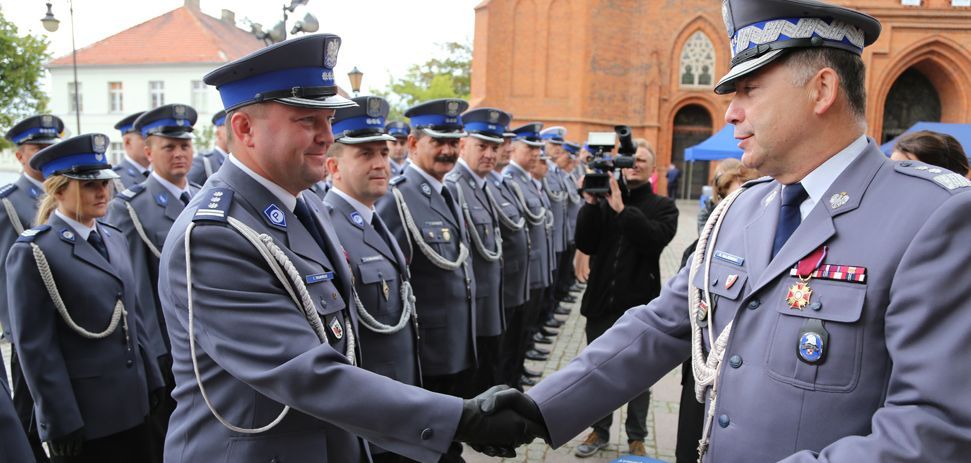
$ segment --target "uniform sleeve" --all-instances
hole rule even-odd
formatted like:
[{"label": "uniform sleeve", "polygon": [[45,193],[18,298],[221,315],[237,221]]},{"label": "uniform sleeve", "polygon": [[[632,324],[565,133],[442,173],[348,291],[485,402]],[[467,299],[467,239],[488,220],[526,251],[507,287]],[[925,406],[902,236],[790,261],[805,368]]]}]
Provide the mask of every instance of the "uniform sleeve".
[{"label": "uniform sleeve", "polygon": [[688,270],[685,268],[665,285],[660,296],[647,305],[630,309],[603,335],[597,338],[563,369],[546,378],[528,392],[538,405],[550,433],[552,446],[559,447],[601,418],[639,395],[689,356],[690,338],[690,325],[687,308]]},{"label": "uniform sleeve", "polygon": [[41,440],[47,441],[64,436],[81,428],[84,424],[74,393],[69,373],[58,342],[57,318],[58,314],[42,281],[29,245],[21,243],[13,245],[6,262],[7,278],[6,282],[14,342],[18,350],[22,370],[35,404],[35,413],[40,424],[39,431]]},{"label": "uniform sleeve", "polygon": [[647,253],[653,253],[669,244],[676,234],[677,229],[679,212],[673,202],[662,198],[658,198],[657,207],[647,215],[642,208],[633,205],[625,207],[617,218],[620,229],[633,249]]},{"label": "uniform sleeve", "polygon": [[952,197],[934,212],[915,236],[897,268],[890,286],[890,301],[885,314],[886,346],[893,364],[884,405],[873,414],[870,435],[845,437],[822,449],[818,455],[808,451],[799,452],[782,461],[787,463],[808,462],[855,462],[966,461],[971,451],[971,405],[966,396],[968,380],[971,376],[971,362],[967,362],[968,336],[971,330],[971,275],[967,268],[971,253],[965,238],[971,235],[971,191]]},{"label": "uniform sleeve", "polygon": [[[342,354],[319,341],[302,313],[271,275],[255,248],[233,229],[222,226],[203,226],[192,232],[192,294],[198,355],[210,357],[230,375],[273,400],[352,432],[387,450],[421,461],[436,461],[448,447],[454,435],[461,413],[462,399],[434,393],[410,386],[350,365]],[[176,302],[164,305],[171,321],[172,315],[188,331],[184,253],[181,239],[167,241],[173,250],[165,273],[168,284],[160,285],[164,300]]]},{"label": "uniform sleeve", "polygon": [[7,292],[5,282],[6,271],[4,264],[11,247],[18,236],[10,222],[8,217],[2,207],[0,207],[0,323],[5,337],[11,336],[10,329],[10,320],[9,311],[7,303]]}]

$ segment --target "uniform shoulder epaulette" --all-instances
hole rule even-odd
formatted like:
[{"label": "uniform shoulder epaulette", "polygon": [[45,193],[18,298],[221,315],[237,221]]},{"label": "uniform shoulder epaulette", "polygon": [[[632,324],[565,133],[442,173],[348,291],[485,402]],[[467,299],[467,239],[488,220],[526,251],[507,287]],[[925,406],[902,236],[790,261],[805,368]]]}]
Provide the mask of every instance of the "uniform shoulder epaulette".
[{"label": "uniform shoulder epaulette", "polygon": [[117,165],[112,166],[112,170],[115,171],[120,171],[122,168],[123,167],[119,164],[115,164]]},{"label": "uniform shoulder epaulette", "polygon": [[0,188],[0,198],[4,198],[8,196],[14,192],[18,187],[15,183],[11,183]]},{"label": "uniform shoulder epaulette", "polygon": [[193,222],[210,222],[227,223],[230,209],[233,199],[233,190],[226,188],[217,188],[209,190],[205,193],[206,199],[201,202],[193,217]]},{"label": "uniform shoulder epaulette", "polygon": [[197,188],[200,190],[202,189],[202,185],[200,185],[194,182],[189,181],[188,184],[189,186]]},{"label": "uniform shoulder epaulette", "polygon": [[773,177],[769,176],[765,176],[755,179],[751,180],[743,184],[741,188],[747,188],[756,185],[773,181]]},{"label": "uniform shoulder epaulette", "polygon": [[101,226],[105,226],[103,227],[108,228],[114,231],[122,232],[122,230],[114,225],[105,221],[101,220],[97,220],[97,223]]},{"label": "uniform shoulder epaulette", "polygon": [[971,181],[965,177],[946,169],[915,161],[902,161],[895,164],[895,171],[902,174],[930,181],[935,184],[947,190],[952,191],[964,188],[971,187]]},{"label": "uniform shoulder epaulette", "polygon": [[146,189],[144,185],[140,184],[136,184],[131,186],[127,189],[116,194],[116,196],[126,201],[130,201]]},{"label": "uniform shoulder epaulette", "polygon": [[51,226],[47,224],[45,224],[29,229],[28,229],[21,233],[16,241],[22,243],[29,243],[35,240],[36,236],[47,231],[51,229]]},{"label": "uniform shoulder epaulette", "polygon": [[393,186],[395,186],[402,183],[406,181],[407,177],[403,175],[399,175],[391,179],[390,184]]}]

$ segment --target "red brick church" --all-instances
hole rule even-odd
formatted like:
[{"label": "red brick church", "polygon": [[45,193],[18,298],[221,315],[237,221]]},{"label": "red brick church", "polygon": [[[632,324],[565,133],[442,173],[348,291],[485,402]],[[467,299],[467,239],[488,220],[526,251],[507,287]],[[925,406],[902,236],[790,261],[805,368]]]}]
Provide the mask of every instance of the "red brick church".
[{"label": "red brick church", "polygon": [[[728,69],[730,58],[729,40],[722,21],[720,0],[484,0],[476,9],[472,72],[472,106],[495,106],[514,113],[516,123],[535,121],[567,127],[571,140],[582,141],[588,131],[611,130],[613,125],[625,124],[657,146],[659,170],[673,162],[683,169],[683,150],[703,140],[725,125],[723,116],[731,97],[714,95],[712,86]],[[894,137],[918,121],[971,122],[971,8],[968,0],[838,0],[834,1],[878,17],[884,26],[879,42],[866,49],[869,135],[881,143]],[[708,164],[695,165],[691,193],[695,196],[708,178]]]}]

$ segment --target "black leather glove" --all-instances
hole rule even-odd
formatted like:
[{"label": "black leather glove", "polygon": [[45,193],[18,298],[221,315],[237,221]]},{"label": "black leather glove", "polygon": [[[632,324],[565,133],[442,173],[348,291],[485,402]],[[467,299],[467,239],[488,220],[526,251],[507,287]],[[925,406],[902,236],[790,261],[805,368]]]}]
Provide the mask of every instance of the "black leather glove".
[{"label": "black leather glove", "polygon": [[84,440],[83,433],[83,427],[73,432],[59,438],[51,439],[48,443],[49,448],[52,456],[77,456],[81,454]]},{"label": "black leather glove", "polygon": [[465,401],[455,440],[469,444],[477,451],[493,457],[515,457],[515,448],[532,441],[536,437],[546,437],[548,434],[537,406],[531,399],[520,392],[505,386],[496,386],[472,399]]},{"label": "black leather glove", "polygon": [[166,391],[165,387],[157,388],[149,393],[149,401],[150,411],[154,412],[158,409],[159,405],[163,402],[165,395]]}]

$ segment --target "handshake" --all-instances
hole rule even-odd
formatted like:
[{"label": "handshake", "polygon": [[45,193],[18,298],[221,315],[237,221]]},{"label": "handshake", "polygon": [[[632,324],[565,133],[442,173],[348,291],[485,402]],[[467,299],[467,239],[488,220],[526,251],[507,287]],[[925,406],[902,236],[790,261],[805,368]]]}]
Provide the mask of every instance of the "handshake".
[{"label": "handshake", "polygon": [[533,441],[537,436],[549,442],[548,430],[538,407],[532,399],[518,390],[503,386],[495,386],[473,399],[465,400],[460,421],[453,440],[469,444],[476,451],[492,457],[516,457],[515,448]]}]

